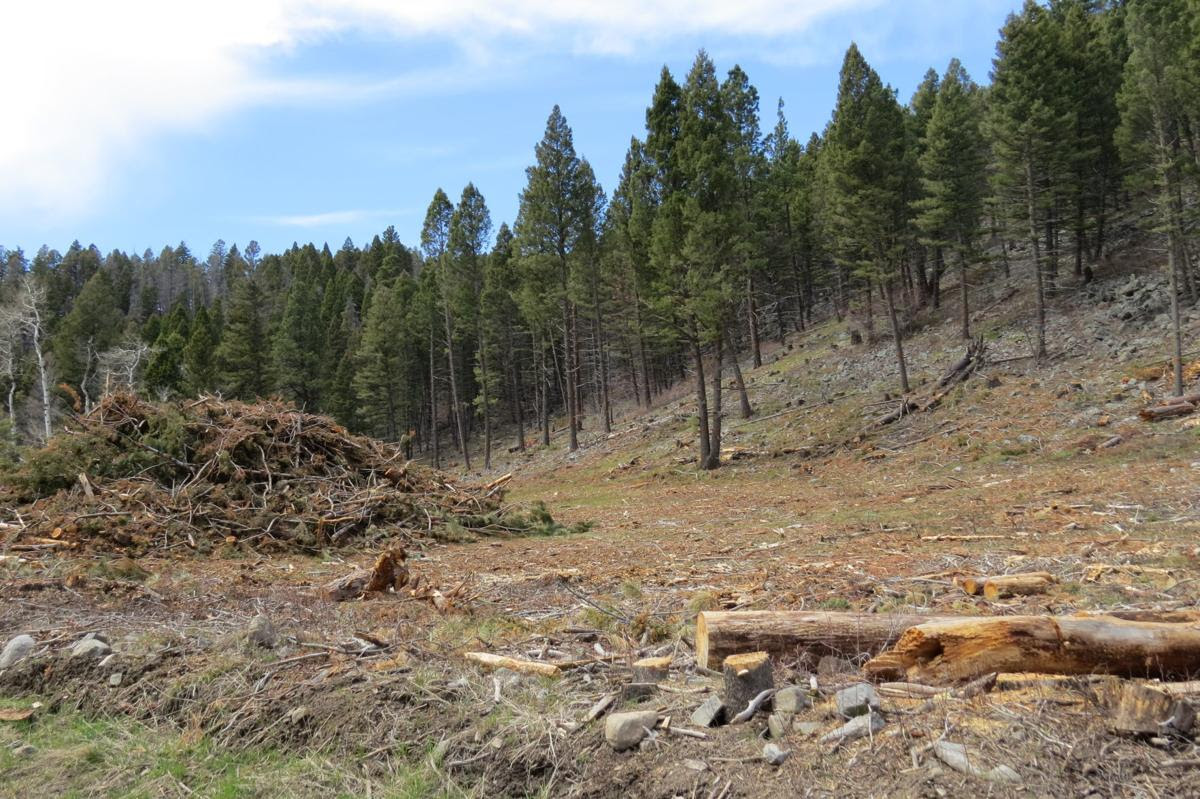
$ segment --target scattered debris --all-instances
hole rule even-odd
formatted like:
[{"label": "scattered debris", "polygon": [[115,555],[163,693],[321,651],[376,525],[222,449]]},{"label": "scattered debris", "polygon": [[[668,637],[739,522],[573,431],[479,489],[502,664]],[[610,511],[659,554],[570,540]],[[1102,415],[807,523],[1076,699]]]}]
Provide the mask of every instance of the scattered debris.
[{"label": "scattered debris", "polygon": [[968,756],[968,751],[965,745],[942,740],[938,740],[932,744],[933,751],[939,760],[959,772],[975,776],[993,782],[1020,782],[1020,775],[1009,766],[1001,765],[990,768],[985,768]]},{"label": "scattered debris", "polygon": [[379,555],[371,568],[367,569],[360,568],[348,575],[336,579],[326,584],[322,589],[322,595],[329,601],[343,601],[363,597],[368,594],[401,589],[408,581],[408,571],[405,565],[406,554],[403,549],[386,550]]}]

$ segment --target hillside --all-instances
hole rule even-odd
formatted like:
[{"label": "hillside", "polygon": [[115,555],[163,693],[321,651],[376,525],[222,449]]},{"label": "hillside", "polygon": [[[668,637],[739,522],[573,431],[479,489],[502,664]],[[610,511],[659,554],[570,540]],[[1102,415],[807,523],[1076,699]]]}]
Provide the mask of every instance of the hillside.
[{"label": "hillside", "polygon": [[[408,586],[370,601],[329,602],[320,587],[355,563],[370,564],[375,548],[260,554],[249,543],[198,556],[178,547],[137,556],[22,545],[11,523],[3,546],[0,631],[34,636],[34,654],[0,673],[2,707],[33,719],[1,724],[4,795],[20,795],[37,782],[58,791],[179,795],[364,794],[369,783],[376,795],[717,796],[845,795],[940,795],[977,781],[910,751],[944,734],[984,762],[1014,768],[1020,787],[979,781],[993,794],[1188,795],[1165,764],[1194,758],[1194,742],[1154,743],[1109,733],[1088,682],[1039,683],[920,710],[915,701],[884,698],[885,731],[832,752],[810,735],[792,733],[782,767],[762,763],[761,721],[704,731],[702,739],[664,734],[634,754],[612,752],[587,709],[626,682],[633,657],[670,655],[673,678],[641,703],[682,724],[716,685],[693,657],[695,613],[716,608],[982,615],[1128,609],[1184,610],[1200,600],[1197,428],[1193,417],[1150,424],[1136,417],[1141,406],[1164,393],[1161,283],[1149,254],[1130,248],[1124,266],[1056,299],[1048,328],[1052,357],[1039,365],[1029,358],[1027,276],[977,287],[975,327],[986,345],[986,362],[933,409],[879,428],[874,422],[896,406],[891,342],[850,346],[846,326],[832,321],[790,338],[746,377],[757,415],[748,421],[729,414],[724,465],[717,471],[696,470],[690,402],[686,395],[642,413],[630,408],[607,438],[585,428],[580,452],[567,457],[560,446],[511,457],[510,501],[545,501],[556,520],[592,527],[551,537],[491,537],[421,545],[408,556]],[[917,396],[926,391],[964,352],[953,340],[955,309],[949,300],[907,343]],[[991,602],[962,592],[955,575],[1049,571],[1059,582],[1046,594]],[[578,665],[556,680],[477,670],[459,657],[467,649]],[[102,661],[70,653],[91,632],[116,654]],[[819,705],[802,718],[821,732],[837,726]],[[779,663],[776,680],[792,679],[816,663]],[[816,678],[827,692],[848,680],[832,666]],[[1190,309],[1187,340],[1200,333],[1200,312]]]}]

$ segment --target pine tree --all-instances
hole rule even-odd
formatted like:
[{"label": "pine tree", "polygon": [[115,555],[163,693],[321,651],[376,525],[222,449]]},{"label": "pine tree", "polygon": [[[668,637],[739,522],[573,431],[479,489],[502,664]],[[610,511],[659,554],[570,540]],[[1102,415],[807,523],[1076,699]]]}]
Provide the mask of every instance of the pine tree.
[{"label": "pine tree", "polygon": [[831,225],[838,257],[856,275],[865,280],[868,296],[877,283],[884,289],[896,350],[902,392],[910,389],[894,290],[907,233],[908,210],[904,195],[903,172],[895,167],[905,160],[904,117],[891,89],[883,85],[875,71],[869,67],[856,46],[851,44],[842,67],[837,104],[827,138],[825,154],[830,176]]},{"label": "pine tree", "polygon": [[320,370],[324,337],[319,312],[320,302],[316,284],[317,278],[309,268],[296,273],[288,292],[282,316],[272,338],[272,364],[274,372],[274,384],[283,397],[306,409],[315,410],[320,398]]},{"label": "pine tree", "polygon": [[959,266],[961,289],[961,336],[970,339],[968,260],[974,257],[981,228],[986,175],[986,151],[980,125],[981,110],[974,85],[958,60],[953,59],[938,89],[935,105],[924,133],[922,151],[919,162],[923,195],[916,205],[919,211],[916,222],[925,244],[953,252]]},{"label": "pine tree", "polygon": [[463,190],[460,201],[451,218],[448,241],[448,257],[443,273],[443,297],[465,338],[468,333],[474,335],[474,374],[481,393],[475,402],[483,420],[485,469],[491,469],[492,429],[491,408],[495,392],[488,360],[489,348],[481,309],[487,248],[491,233],[491,219],[484,198],[470,182]]},{"label": "pine tree", "polygon": [[[466,468],[470,470],[470,457],[463,418],[463,407],[460,397],[459,379],[456,365],[453,303],[447,294],[448,251],[451,225],[454,212],[451,203],[443,190],[439,188],[429,206],[422,232],[422,245],[427,261],[435,271],[444,327],[448,374],[451,392],[451,410],[455,425],[458,444]],[[433,367],[431,362],[431,385]]]},{"label": "pine tree", "polygon": [[[526,169],[527,183],[521,195],[515,230],[517,250],[522,261],[523,279],[545,304],[556,303],[561,311],[564,398],[568,414],[568,450],[578,450],[579,409],[577,403],[579,395],[575,316],[575,308],[571,295],[573,255],[587,224],[585,213],[586,192],[581,189],[580,160],[574,149],[572,132],[557,104],[549,116],[543,138],[535,147],[536,163]],[[536,312],[535,317],[545,319],[545,314]],[[548,336],[549,330],[543,325],[542,329]]]},{"label": "pine tree", "polygon": [[1180,303],[1181,273],[1187,283],[1186,251],[1183,240],[1183,176],[1191,166],[1183,140],[1188,121],[1185,115],[1195,99],[1195,73],[1187,68],[1189,48],[1195,45],[1188,38],[1200,31],[1193,10],[1185,0],[1129,0],[1126,26],[1130,50],[1120,94],[1121,119],[1120,140],[1128,162],[1137,168],[1132,175],[1133,186],[1152,187],[1156,229],[1167,234],[1167,263],[1172,323],[1173,390],[1176,396],[1183,394],[1183,353]]},{"label": "pine tree", "polygon": [[221,340],[216,353],[217,381],[222,390],[234,397],[248,399],[264,396],[269,390],[268,365],[268,340],[264,318],[263,297],[256,278],[245,278],[233,286]]},{"label": "pine tree", "polygon": [[75,299],[55,334],[52,349],[60,378],[79,391],[84,403],[84,411],[89,410],[99,388],[97,381],[100,354],[113,345],[119,337],[123,320],[117,306],[110,275],[104,269],[92,273]]},{"label": "pine tree", "polygon": [[216,326],[205,307],[201,306],[197,311],[192,321],[190,334],[182,352],[184,384],[189,394],[199,394],[212,390],[216,383],[216,374],[215,359],[218,340]]}]

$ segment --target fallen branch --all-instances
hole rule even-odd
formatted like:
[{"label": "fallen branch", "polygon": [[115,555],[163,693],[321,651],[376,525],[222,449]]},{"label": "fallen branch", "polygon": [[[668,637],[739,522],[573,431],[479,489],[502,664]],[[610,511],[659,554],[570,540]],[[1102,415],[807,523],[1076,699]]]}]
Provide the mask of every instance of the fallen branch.
[{"label": "fallen branch", "polygon": [[550,677],[557,677],[561,675],[561,671],[558,666],[547,662],[524,660],[483,652],[467,652],[463,654],[464,659],[474,662],[491,669],[506,668],[521,673]]}]

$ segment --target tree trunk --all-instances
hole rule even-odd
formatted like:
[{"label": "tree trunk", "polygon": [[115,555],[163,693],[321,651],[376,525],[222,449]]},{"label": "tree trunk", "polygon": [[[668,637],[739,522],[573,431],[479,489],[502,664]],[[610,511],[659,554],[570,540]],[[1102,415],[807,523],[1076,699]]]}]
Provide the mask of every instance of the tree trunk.
[{"label": "tree trunk", "polygon": [[715,344],[714,368],[711,379],[712,385],[712,420],[709,427],[710,441],[708,456],[706,460],[702,462],[702,468],[708,470],[719,468],[722,428],[722,408],[723,344],[723,333],[718,331]]},{"label": "tree trunk", "polygon": [[703,469],[708,460],[710,444],[708,420],[708,407],[703,365],[703,357],[694,320],[691,326],[690,342],[694,360],[697,400],[697,414],[699,426],[699,458],[698,462]]},{"label": "tree trunk", "polygon": [[600,409],[603,433],[607,434],[611,433],[612,417],[609,390],[609,378],[606,355],[606,346],[605,337],[599,305],[598,294],[594,289],[593,293],[594,319],[594,335],[596,339],[595,349],[600,375]]},{"label": "tree trunk", "polygon": [[572,338],[573,324],[569,294],[567,264],[563,256],[560,263],[561,278],[563,325],[564,365],[566,386],[564,390],[568,414],[568,450],[574,453],[578,448],[578,408],[576,403],[577,395],[574,383],[577,375],[572,367],[572,357],[574,350]]},{"label": "tree trunk", "polygon": [[894,338],[900,376],[902,392],[906,394],[910,391],[905,354],[903,349],[902,332],[899,322],[897,311],[895,306],[893,280],[888,278],[885,282],[885,293],[890,321]]},{"label": "tree trunk", "polygon": [[927,622],[906,630],[892,649],[873,659],[863,668],[873,678],[936,682],[967,680],[993,672],[1031,672],[1051,674],[1106,674],[1142,678],[1189,678],[1200,661],[1200,626],[1193,623],[1166,623],[1131,621],[1105,617],[1084,617],[1015,616],[1009,617],[973,618]]},{"label": "tree trunk", "polygon": [[463,456],[465,469],[469,471],[471,467],[469,453],[463,425],[462,410],[459,399],[456,373],[454,359],[454,351],[452,329],[452,321],[448,303],[443,301],[447,349],[447,356],[451,393],[452,408],[457,432],[459,448]]},{"label": "tree trunk", "polygon": [[1035,185],[1032,162],[1027,159],[1025,164],[1026,182],[1026,200],[1030,231],[1030,240],[1033,257],[1036,287],[1036,307],[1037,324],[1035,357],[1039,360],[1044,359],[1047,354],[1045,343],[1045,289],[1040,250],[1035,199]]},{"label": "tree trunk", "polygon": [[542,430],[542,440],[544,446],[549,447],[550,443],[550,429],[548,396],[551,384],[546,361],[545,342],[539,341],[539,349],[541,353],[541,364],[540,419]]},{"label": "tree trunk", "polygon": [[961,335],[964,340],[970,340],[971,336],[969,320],[969,294],[968,275],[965,253],[960,249],[959,256],[959,265],[961,288]]},{"label": "tree trunk", "polygon": [[487,360],[487,350],[481,315],[479,326],[479,357],[481,370],[480,393],[482,408],[484,435],[484,467],[486,471],[492,468],[491,454],[492,446],[491,408],[489,400],[488,385],[490,377]]},{"label": "tree trunk", "polygon": [[735,382],[738,390],[741,408],[741,415],[743,419],[750,419],[753,415],[753,411],[740,367],[736,350],[730,344],[729,349],[729,355],[735,378]]},{"label": "tree trunk", "polygon": [[755,303],[752,278],[747,275],[746,282],[748,328],[753,359],[755,369],[762,366],[762,360],[757,317],[757,311]]},{"label": "tree trunk", "polygon": [[915,615],[789,611],[752,611],[720,612],[704,611],[697,615],[695,640],[697,664],[719,670],[726,656],[751,651],[765,651],[778,660],[788,660],[802,657],[814,664],[821,657],[827,655],[849,658],[876,654],[898,639],[906,629],[934,620],[960,618]]}]

